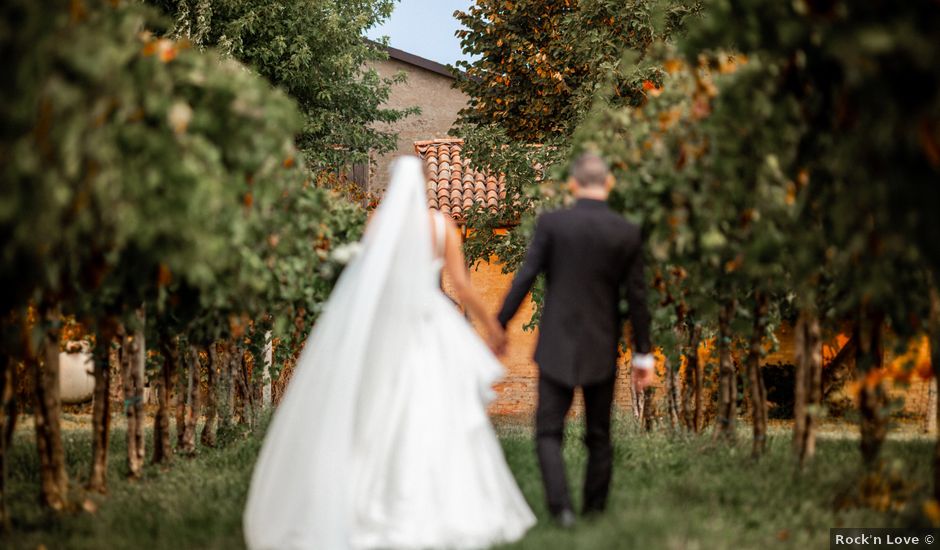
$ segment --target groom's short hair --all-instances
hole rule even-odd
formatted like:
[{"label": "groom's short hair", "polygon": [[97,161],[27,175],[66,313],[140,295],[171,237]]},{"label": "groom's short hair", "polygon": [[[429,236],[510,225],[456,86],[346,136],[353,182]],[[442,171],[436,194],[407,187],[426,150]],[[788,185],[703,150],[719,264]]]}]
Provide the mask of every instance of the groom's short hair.
[{"label": "groom's short hair", "polygon": [[603,186],[605,183],[610,173],[607,165],[603,159],[595,153],[589,152],[585,152],[578,156],[573,163],[570,172],[571,177],[577,181],[580,186],[587,187]]}]

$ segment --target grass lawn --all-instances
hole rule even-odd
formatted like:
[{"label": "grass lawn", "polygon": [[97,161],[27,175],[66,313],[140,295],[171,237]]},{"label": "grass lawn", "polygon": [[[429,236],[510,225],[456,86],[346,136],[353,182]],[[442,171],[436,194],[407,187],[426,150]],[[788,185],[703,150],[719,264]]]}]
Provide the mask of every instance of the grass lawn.
[{"label": "grass lawn", "polygon": [[[865,508],[836,509],[839,496],[855,489],[860,467],[857,439],[844,436],[855,428],[847,426],[820,440],[816,465],[797,476],[789,456],[789,435],[782,427],[772,430],[769,454],[757,463],[749,459],[749,442],[744,432],[738,447],[717,446],[710,438],[637,433],[631,421],[619,421],[616,428],[616,467],[608,514],[564,532],[548,522],[529,426],[506,421],[497,424],[509,463],[540,522],[524,539],[508,549],[728,548],[828,548],[828,528],[836,526],[903,526],[918,523],[923,499],[928,497],[932,440],[918,437],[891,438],[884,448],[884,459],[910,486],[907,504],[887,513]],[[144,549],[242,549],[240,519],[253,460],[260,445],[260,436],[250,436],[219,450],[201,449],[197,459],[177,458],[171,469],[148,468],[143,480],[131,483],[123,479],[123,430],[114,430],[110,466],[110,497],[99,500],[96,514],[78,511],[56,520],[42,513],[36,504],[38,476],[32,430],[18,431],[9,466],[10,510],[14,519],[13,532],[0,536],[0,546],[5,548]],[[65,439],[71,479],[86,479],[90,450],[87,428],[66,430]],[[573,490],[578,486],[587,459],[580,443],[580,425],[571,424],[566,450]],[[82,499],[78,488],[74,499]]]}]

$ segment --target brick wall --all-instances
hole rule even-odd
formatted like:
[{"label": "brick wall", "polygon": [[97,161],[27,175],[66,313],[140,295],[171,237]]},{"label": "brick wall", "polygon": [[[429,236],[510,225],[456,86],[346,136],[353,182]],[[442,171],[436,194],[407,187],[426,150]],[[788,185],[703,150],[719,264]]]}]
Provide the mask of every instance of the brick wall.
[{"label": "brick wall", "polygon": [[930,388],[931,382],[914,376],[908,388],[895,388],[892,393],[897,396],[903,397],[904,401],[903,412],[907,415],[917,418],[925,417],[929,408]]},{"label": "brick wall", "polygon": [[[507,328],[508,343],[506,355],[501,359],[506,371],[506,377],[495,387],[498,396],[489,409],[492,414],[509,415],[530,415],[534,409],[537,379],[537,368],[532,359],[537,339],[537,331],[526,332],[521,328],[531,316],[533,304],[527,297],[517,315]],[[470,270],[471,281],[474,288],[481,296],[489,311],[496,314],[512,281],[512,276],[503,274],[499,264],[480,261]],[[453,296],[452,286],[445,276],[444,290]]]}]

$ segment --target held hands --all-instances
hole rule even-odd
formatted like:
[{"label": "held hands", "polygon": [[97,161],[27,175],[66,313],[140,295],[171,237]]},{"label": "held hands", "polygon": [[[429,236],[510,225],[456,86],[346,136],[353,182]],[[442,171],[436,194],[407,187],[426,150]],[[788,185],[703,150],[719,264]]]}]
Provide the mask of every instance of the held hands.
[{"label": "held hands", "polygon": [[494,354],[501,357],[506,351],[507,341],[506,331],[495,318],[490,318],[487,322],[486,332],[487,336],[486,340],[489,347]]}]

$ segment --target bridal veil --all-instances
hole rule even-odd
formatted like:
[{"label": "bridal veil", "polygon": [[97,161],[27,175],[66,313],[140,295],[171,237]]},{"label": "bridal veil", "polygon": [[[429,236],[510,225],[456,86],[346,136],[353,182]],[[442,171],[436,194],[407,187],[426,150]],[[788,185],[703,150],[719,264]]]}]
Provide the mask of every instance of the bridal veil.
[{"label": "bridal veil", "polygon": [[421,160],[404,156],[395,162],[389,187],[365,233],[359,253],[344,270],[298,360],[290,382],[270,424],[253,475],[243,519],[246,542],[252,549],[299,548],[347,549],[352,511],[349,487],[352,445],[359,404],[365,394],[380,391],[376,384],[389,374],[373,372],[384,365],[369,361],[369,347],[377,337],[385,343],[385,354],[396,354],[394,342],[380,336],[392,330],[401,330],[428,300],[427,293],[437,289]]}]

